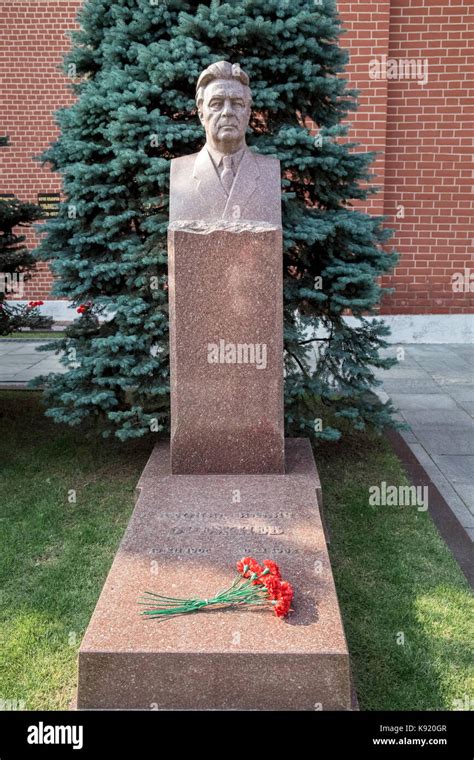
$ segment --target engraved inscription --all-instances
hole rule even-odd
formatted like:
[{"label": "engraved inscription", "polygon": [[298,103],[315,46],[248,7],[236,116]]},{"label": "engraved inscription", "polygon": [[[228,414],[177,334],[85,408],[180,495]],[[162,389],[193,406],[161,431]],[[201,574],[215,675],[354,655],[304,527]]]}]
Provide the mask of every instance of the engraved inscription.
[{"label": "engraved inscription", "polygon": [[293,515],[291,512],[283,511],[274,512],[254,511],[241,512],[236,514],[232,514],[220,512],[167,512],[157,511],[156,516],[162,518],[172,518],[177,520],[202,519],[225,519],[230,517],[234,519],[236,518],[243,519],[259,518],[274,519],[291,519]]},{"label": "engraved inscription", "polygon": [[148,554],[155,555],[197,555],[201,556],[208,555],[210,550],[207,548],[183,547],[163,547],[165,548],[153,549],[149,550]]},{"label": "engraved inscription", "polygon": [[[287,528],[279,522],[287,522],[293,518],[293,512],[281,510],[271,512],[257,509],[253,510],[234,512],[210,511],[195,511],[191,510],[181,511],[170,510],[162,511],[158,508],[156,512],[156,520],[170,520],[167,536],[171,543],[173,538],[188,542],[200,536],[205,544],[206,538],[212,541],[213,536],[226,536],[230,537],[247,536],[275,537],[285,535]],[[163,555],[174,555],[207,556],[212,553],[212,547],[201,547],[187,546],[172,547],[166,546],[151,550],[150,554]],[[272,550],[275,555],[287,556],[301,553],[296,549],[275,547]]]},{"label": "engraved inscription", "polygon": [[284,534],[284,530],[277,526],[268,526],[247,525],[243,526],[182,526],[176,526],[170,530],[171,535],[182,534],[204,535],[209,534],[229,535],[236,531],[239,532],[245,532],[262,535],[280,535]]}]

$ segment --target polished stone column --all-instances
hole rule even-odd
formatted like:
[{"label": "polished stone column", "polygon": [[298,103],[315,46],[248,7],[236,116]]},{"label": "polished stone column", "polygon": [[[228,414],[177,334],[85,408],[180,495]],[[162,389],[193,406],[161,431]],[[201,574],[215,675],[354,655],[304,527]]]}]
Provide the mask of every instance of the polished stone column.
[{"label": "polished stone column", "polygon": [[219,221],[215,223],[197,222],[174,222],[169,229],[170,357],[171,377],[171,465],[173,473],[282,473],[284,469],[282,256],[282,228],[268,223]]}]

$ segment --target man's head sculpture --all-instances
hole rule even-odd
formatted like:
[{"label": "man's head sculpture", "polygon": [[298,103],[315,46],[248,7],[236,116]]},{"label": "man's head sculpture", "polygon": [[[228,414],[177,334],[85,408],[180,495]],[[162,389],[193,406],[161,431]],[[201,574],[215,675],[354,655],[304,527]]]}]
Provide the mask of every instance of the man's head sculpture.
[{"label": "man's head sculpture", "polygon": [[224,154],[235,153],[245,145],[245,134],[249,121],[251,110],[252,100],[248,77],[238,64],[232,64],[226,61],[219,61],[211,65],[202,72],[198,80],[196,90],[196,101],[199,118],[206,131],[206,140],[209,145]]}]

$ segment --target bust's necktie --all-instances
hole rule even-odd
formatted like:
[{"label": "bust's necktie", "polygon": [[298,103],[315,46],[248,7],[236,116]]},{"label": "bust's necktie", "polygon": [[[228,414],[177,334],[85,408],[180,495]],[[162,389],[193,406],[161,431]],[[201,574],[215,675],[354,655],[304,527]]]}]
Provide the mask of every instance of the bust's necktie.
[{"label": "bust's necktie", "polygon": [[224,155],[223,158],[223,164],[224,168],[221,175],[221,181],[226,192],[229,196],[233,183],[234,179],[234,173],[232,167],[232,157],[229,155]]}]

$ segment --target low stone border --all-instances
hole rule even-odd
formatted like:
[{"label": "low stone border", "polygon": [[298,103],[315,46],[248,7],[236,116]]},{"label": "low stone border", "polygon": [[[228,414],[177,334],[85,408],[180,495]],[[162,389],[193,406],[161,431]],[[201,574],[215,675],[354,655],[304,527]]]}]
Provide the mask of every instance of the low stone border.
[{"label": "low stone border", "polygon": [[430,495],[428,510],[440,534],[455,558],[471,586],[474,588],[474,576],[473,545],[469,536],[454,514],[449,505],[407,444],[401,435],[396,431],[388,430],[385,434],[395,452],[401,461],[412,484],[416,486],[428,486]]}]

